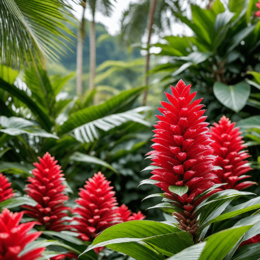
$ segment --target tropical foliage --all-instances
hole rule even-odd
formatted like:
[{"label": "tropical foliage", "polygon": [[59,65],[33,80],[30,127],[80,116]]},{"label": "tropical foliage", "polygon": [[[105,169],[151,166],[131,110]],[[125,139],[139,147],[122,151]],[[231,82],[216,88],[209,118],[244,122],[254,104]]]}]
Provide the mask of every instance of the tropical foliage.
[{"label": "tropical foliage", "polygon": [[[168,259],[217,260],[252,260],[260,258],[260,199],[259,194],[260,146],[260,64],[260,2],[256,0],[223,0],[147,1],[131,2],[122,14],[120,31],[116,36],[110,35],[104,25],[96,22],[97,13],[113,17],[113,11],[119,3],[107,0],[40,1],[0,0],[0,110],[0,259],[53,260],[79,259],[92,260]],[[160,100],[162,106],[155,112]],[[79,9],[84,11],[74,16]],[[90,22],[85,18],[90,14]]]}]

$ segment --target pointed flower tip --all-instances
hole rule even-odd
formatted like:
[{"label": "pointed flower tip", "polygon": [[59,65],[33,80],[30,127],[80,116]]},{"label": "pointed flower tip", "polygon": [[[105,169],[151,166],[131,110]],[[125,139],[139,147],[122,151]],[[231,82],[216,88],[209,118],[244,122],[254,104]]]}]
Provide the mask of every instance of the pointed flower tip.
[{"label": "pointed flower tip", "polygon": [[27,223],[27,232],[25,228],[25,224],[19,224],[22,217],[23,213],[13,213],[9,211],[9,210],[5,208],[0,215],[0,239],[2,243],[0,245],[1,259],[13,259],[26,260],[28,259],[35,260],[39,258],[44,250],[44,248],[37,248],[32,250],[21,256],[20,254],[27,244],[38,238],[40,236],[41,232],[32,233],[30,232],[34,224],[35,223]]},{"label": "pointed flower tip", "polygon": [[11,189],[11,184],[5,176],[1,173],[0,174],[0,202],[1,202],[8,199],[12,198],[15,195],[12,188]]}]

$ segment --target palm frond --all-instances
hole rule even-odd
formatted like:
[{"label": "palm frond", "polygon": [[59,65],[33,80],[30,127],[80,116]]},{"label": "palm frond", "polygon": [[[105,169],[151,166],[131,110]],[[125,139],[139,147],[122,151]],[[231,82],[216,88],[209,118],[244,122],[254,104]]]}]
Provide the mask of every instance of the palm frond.
[{"label": "palm frond", "polygon": [[140,107],[135,109],[126,112],[114,114],[101,118],[98,119],[83,125],[73,130],[72,133],[76,140],[83,143],[87,143],[94,142],[94,140],[99,138],[100,135],[99,130],[105,131],[105,132],[115,128],[129,121],[136,122],[149,127],[151,124],[145,120],[144,116],[139,112],[144,112],[152,109],[149,107]]},{"label": "palm frond", "polygon": [[24,64],[28,64],[35,63],[44,64],[47,58],[59,59],[58,58],[60,54],[64,53],[61,47],[64,41],[69,41],[69,38],[63,33],[72,34],[67,28],[65,23],[69,20],[66,18],[70,15],[69,11],[69,7],[63,0],[47,0],[43,1],[39,0],[0,0],[0,43],[1,47],[0,58],[0,63],[10,66],[18,67]]}]

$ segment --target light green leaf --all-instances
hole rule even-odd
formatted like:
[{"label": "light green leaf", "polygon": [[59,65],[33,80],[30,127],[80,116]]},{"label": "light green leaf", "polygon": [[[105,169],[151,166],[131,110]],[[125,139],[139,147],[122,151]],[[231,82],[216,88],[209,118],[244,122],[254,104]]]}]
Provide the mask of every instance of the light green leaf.
[{"label": "light green leaf", "polygon": [[169,185],[169,190],[173,193],[178,194],[176,195],[182,196],[186,193],[187,193],[189,188],[187,187],[189,186],[177,186],[171,185],[170,187]]},{"label": "light green leaf", "polygon": [[242,247],[239,248],[236,253],[232,259],[233,260],[255,260],[260,258],[260,243],[253,243],[255,244],[246,245]]},{"label": "light green leaf", "polygon": [[65,231],[58,232],[54,231],[43,231],[43,234],[48,236],[53,237],[51,236],[57,237],[72,243],[78,245],[84,245],[84,242],[76,237],[77,235],[78,237],[78,234],[73,232]]},{"label": "light green leaf", "polygon": [[207,244],[206,245],[203,251],[199,260],[219,260],[224,258],[237,242],[243,234],[247,232],[247,230],[251,228],[250,224],[249,226],[245,226],[228,229],[225,230],[212,235],[206,239]]},{"label": "light green leaf", "polygon": [[251,116],[253,117],[249,117],[245,119],[243,119],[237,122],[236,125],[238,127],[243,131],[245,132],[247,130],[255,128],[260,129],[260,116]]},{"label": "light green leaf", "polygon": [[72,160],[80,162],[91,163],[103,166],[108,168],[116,173],[118,173],[118,171],[116,169],[106,162],[100,159],[93,156],[92,156],[78,152],[74,152],[70,157],[70,160]]},{"label": "light green leaf", "polygon": [[7,208],[14,208],[23,205],[37,206],[37,202],[32,199],[32,198],[24,196],[25,197],[16,197],[9,199],[6,200],[1,202],[0,205],[0,209]]},{"label": "light green leaf", "polygon": [[216,82],[213,87],[213,90],[216,97],[222,104],[238,113],[246,104],[248,98],[250,94],[250,86],[249,84],[245,82],[241,82],[233,86],[228,86],[222,83],[218,82]]},{"label": "light green leaf", "polygon": [[202,252],[206,245],[206,242],[201,242],[201,243],[191,246],[185,249],[179,253],[167,259],[168,260],[199,260]]},{"label": "light green leaf", "polygon": [[33,169],[34,167],[31,165],[26,165],[18,163],[12,162],[7,162],[1,161],[0,166],[0,172],[6,172],[10,174],[23,174],[29,176],[32,174],[30,173]]}]

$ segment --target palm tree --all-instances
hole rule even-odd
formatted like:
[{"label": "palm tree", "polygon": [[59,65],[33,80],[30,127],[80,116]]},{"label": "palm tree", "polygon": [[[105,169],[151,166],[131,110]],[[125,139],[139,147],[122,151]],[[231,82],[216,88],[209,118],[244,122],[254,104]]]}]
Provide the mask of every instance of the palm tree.
[{"label": "palm tree", "polygon": [[57,59],[60,54],[65,52],[61,49],[61,44],[65,45],[63,42],[69,38],[64,35],[65,32],[71,34],[66,25],[68,15],[70,15],[69,10],[70,7],[64,1],[66,0],[47,0],[43,1],[35,0],[0,0],[0,44],[1,48],[0,55],[0,64],[4,64],[10,66],[18,67],[25,64],[29,65],[37,63],[43,65],[48,58]]},{"label": "palm tree", "polygon": [[[151,36],[154,30],[159,35],[166,30],[171,31],[171,24],[175,18],[174,13],[178,12],[182,12],[183,7],[189,3],[195,3],[197,0],[181,0],[177,1],[161,0],[160,1],[154,0],[141,0],[137,3],[130,4],[128,9],[124,12],[121,21],[121,39],[128,45],[133,43],[140,42],[145,34],[147,37],[146,41],[147,47],[145,70],[145,85],[149,87],[149,75],[148,75],[150,60],[150,46]],[[145,89],[143,99],[143,105],[147,104],[146,103],[147,95],[148,91]],[[170,17],[165,14],[171,13]]]},{"label": "palm tree", "polygon": [[85,14],[86,4],[86,0],[83,0],[81,3],[83,9],[82,12],[82,16],[80,24],[78,31],[78,35],[77,54],[77,95],[80,96],[81,96],[83,87],[82,84],[83,84],[82,80],[83,70],[83,47],[85,32]]},{"label": "palm tree", "polygon": [[[150,45],[151,37],[154,27],[158,32],[163,30],[165,27],[169,28],[170,21],[165,14],[169,9],[172,13],[174,10],[174,3],[171,3],[171,1],[163,0],[158,1],[156,0],[142,0],[138,3],[130,4],[128,9],[124,13],[121,22],[121,36],[123,41],[127,44],[135,43],[142,40],[143,35],[146,34],[148,39],[146,41],[147,45],[147,49],[145,71],[145,85],[148,86],[149,84],[149,77],[148,75],[150,59]],[[143,99],[143,103],[145,106],[147,95],[147,90],[145,90]]]},{"label": "palm tree", "polygon": [[95,78],[96,58],[96,47],[95,20],[95,15],[97,11],[98,11],[105,15],[110,16],[112,11],[113,6],[112,2],[116,2],[116,0],[86,0],[87,3],[90,9],[92,17],[90,29],[90,69],[89,84],[89,88],[90,90],[94,89],[95,85],[94,82]]}]

